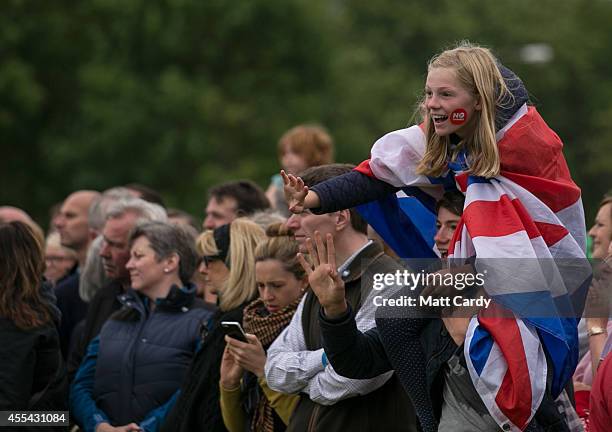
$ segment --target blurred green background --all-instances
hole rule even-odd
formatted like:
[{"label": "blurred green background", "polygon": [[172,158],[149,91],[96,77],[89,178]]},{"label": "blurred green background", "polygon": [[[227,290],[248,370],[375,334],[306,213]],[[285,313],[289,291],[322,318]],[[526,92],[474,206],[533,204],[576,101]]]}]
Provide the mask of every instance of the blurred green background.
[{"label": "blurred green background", "polygon": [[499,58],[523,79],[543,117],[565,142],[565,153],[575,181],[582,187],[588,226],[592,222],[600,196],[612,186],[612,32],[612,0],[417,1],[365,0],[59,0],[51,1],[3,0],[0,11],[0,203],[23,208],[46,228],[49,207],[77,188],[103,188],[136,181],[160,190],[168,204],[201,217],[209,185],[229,179],[252,178],[265,188],[271,175],[279,170],[275,146],[282,132],[300,122],[320,122],[328,128],[336,141],[338,161],[357,163],[368,157],[370,145],[385,132],[408,126],[423,85],[428,58],[462,38],[490,47]]}]

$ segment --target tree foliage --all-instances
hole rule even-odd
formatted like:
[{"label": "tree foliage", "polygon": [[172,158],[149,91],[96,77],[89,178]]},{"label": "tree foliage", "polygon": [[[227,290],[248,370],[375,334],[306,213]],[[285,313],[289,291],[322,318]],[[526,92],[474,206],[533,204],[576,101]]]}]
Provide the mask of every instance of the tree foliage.
[{"label": "tree foliage", "polygon": [[[39,2],[23,0],[6,0],[0,16],[0,183],[0,203],[23,207],[45,225],[49,206],[79,187],[100,189],[129,182],[140,182],[160,190],[169,203],[201,216],[207,187],[217,182],[238,178],[253,178],[263,186],[277,169],[276,142],[283,131],[300,122],[319,122],[327,126],[336,140],[338,160],[356,163],[367,157],[372,142],[387,131],[409,125],[422,89],[428,58],[461,38],[487,45],[524,80],[544,117],[563,139],[572,174],[582,188],[590,218],[601,194],[610,187],[612,125],[612,65],[612,41],[608,36],[612,13],[612,1],[596,0],[487,2],[472,0],[463,1],[321,0],[98,0]],[[524,64],[519,54],[522,46],[532,43],[548,44],[555,54],[547,64]]]}]

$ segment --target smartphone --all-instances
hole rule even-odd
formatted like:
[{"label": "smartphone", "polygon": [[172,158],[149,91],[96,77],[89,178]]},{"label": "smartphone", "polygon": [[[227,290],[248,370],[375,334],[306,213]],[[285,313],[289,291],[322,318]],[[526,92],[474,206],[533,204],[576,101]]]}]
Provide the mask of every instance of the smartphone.
[{"label": "smartphone", "polygon": [[244,330],[239,322],[231,321],[222,321],[221,324],[224,333],[229,336],[242,342],[248,343]]}]

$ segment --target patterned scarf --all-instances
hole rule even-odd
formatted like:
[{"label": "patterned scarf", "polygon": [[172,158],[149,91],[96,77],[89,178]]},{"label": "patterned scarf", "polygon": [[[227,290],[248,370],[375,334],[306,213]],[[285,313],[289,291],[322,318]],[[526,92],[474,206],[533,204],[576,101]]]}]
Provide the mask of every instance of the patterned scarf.
[{"label": "patterned scarf", "polygon": [[[264,302],[260,299],[255,300],[244,309],[243,320],[243,327],[245,332],[253,334],[257,337],[266,350],[282,331],[290,322],[294,314],[302,297],[275,313],[269,313],[265,307]],[[274,419],[273,410],[266,396],[262,394],[257,403],[251,423],[251,431],[274,432]]]}]

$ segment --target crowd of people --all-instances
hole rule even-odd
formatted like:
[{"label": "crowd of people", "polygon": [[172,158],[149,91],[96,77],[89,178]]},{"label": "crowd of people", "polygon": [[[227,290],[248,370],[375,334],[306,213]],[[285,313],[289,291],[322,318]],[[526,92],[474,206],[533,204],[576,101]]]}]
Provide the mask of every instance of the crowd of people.
[{"label": "crowd of people", "polygon": [[[249,179],[213,185],[200,218],[166,207],[160,194],[140,184],[128,184],[103,191],[81,190],[69,194],[52,212],[47,235],[23,209],[0,206],[0,411],[69,411],[68,425],[35,427],[31,430],[118,431],[392,431],[607,431],[612,423],[612,322],[610,312],[612,294],[612,194],[602,199],[593,227],[587,232],[578,187],[572,182],[559,139],[530,105],[525,84],[486,49],[465,43],[437,55],[429,62],[423,100],[417,106],[423,123],[387,134],[374,144],[370,158],[358,166],[333,163],[333,139],[318,125],[296,125],[278,140],[279,174],[273,176],[266,192]],[[376,276],[419,271],[403,259],[433,257],[440,263],[426,271],[443,275],[477,271],[483,260],[553,259],[556,278],[548,291],[524,268],[504,267],[506,277],[524,272],[530,277],[512,279],[514,286],[486,284],[476,294],[493,299],[493,307],[475,309],[377,306]],[[403,287],[394,282],[390,301],[442,293],[440,286]],[[386,229],[362,205],[379,201]],[[525,298],[556,313],[542,316],[525,307]],[[593,271],[585,272],[587,234],[592,240]],[[402,231],[406,248],[391,250],[393,231]],[[572,260],[571,275],[555,260]],[[419,204],[406,207],[398,203],[409,196]],[[398,226],[391,213],[402,216]]]}]

